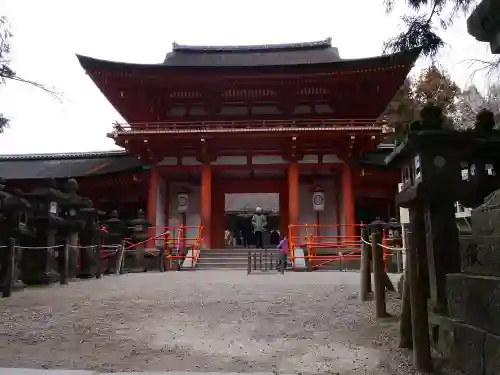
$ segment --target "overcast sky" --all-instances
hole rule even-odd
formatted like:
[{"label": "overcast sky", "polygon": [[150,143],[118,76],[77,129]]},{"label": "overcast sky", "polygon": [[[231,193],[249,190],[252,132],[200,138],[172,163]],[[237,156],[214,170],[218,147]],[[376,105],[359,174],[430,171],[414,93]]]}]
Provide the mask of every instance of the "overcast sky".
[{"label": "overcast sky", "polygon": [[[21,77],[47,84],[64,93],[65,99],[62,104],[45,93],[28,85],[12,83],[0,89],[0,111],[11,119],[11,127],[0,136],[0,154],[68,152],[115,149],[114,143],[105,137],[115,120],[121,121],[120,117],[86,75],[75,57],[76,53],[104,59],[142,63],[160,63],[175,41],[182,44],[221,45],[267,44],[319,40],[331,36],[333,45],[338,47],[342,58],[357,58],[381,55],[383,41],[396,33],[401,25],[398,12],[389,17],[385,14],[381,0],[310,0],[306,1],[274,0],[232,1],[226,0],[0,0],[0,14],[8,17],[14,34],[12,60],[12,66]],[[462,87],[471,82],[471,72],[475,69],[463,60],[490,58],[488,44],[477,42],[467,34],[465,20],[461,19],[445,34],[449,46],[439,55],[439,61]],[[472,81],[481,87],[485,87],[485,78],[477,74]],[[429,61],[420,60],[417,68],[425,66]]]}]

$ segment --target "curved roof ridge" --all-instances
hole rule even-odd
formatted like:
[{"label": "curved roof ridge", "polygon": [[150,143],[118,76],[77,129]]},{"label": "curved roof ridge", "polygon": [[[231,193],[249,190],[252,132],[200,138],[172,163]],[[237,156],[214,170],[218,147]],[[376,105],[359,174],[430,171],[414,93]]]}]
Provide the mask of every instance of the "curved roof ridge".
[{"label": "curved roof ridge", "polygon": [[107,151],[95,151],[73,152],[49,153],[23,154],[6,154],[0,155],[0,160],[43,160],[60,159],[83,158],[95,158],[113,156],[123,155],[127,155],[127,152],[124,150],[109,150]]},{"label": "curved roof ridge", "polygon": [[317,48],[327,48],[332,47],[331,44],[332,38],[329,37],[323,40],[306,42],[287,43],[279,44],[246,45],[227,45],[213,46],[209,45],[205,46],[199,45],[185,45],[174,42],[172,44],[172,51],[175,52],[239,52],[272,51],[291,50]]}]

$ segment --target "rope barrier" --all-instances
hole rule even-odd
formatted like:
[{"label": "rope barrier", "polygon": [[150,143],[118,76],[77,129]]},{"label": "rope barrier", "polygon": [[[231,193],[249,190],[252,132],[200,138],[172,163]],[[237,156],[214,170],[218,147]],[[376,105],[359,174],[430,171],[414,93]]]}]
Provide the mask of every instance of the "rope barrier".
[{"label": "rope barrier", "polygon": [[[379,243],[376,244],[384,249],[392,251],[406,251],[406,248],[392,247],[386,246]],[[361,241],[366,244],[371,245],[371,242],[369,242],[361,238]]]},{"label": "rope barrier", "polygon": [[8,246],[0,246],[0,249],[4,248],[8,248]]},{"label": "rope barrier", "polygon": [[37,247],[20,246],[17,246],[17,248],[22,249],[27,249],[42,250],[46,250],[60,248],[64,247],[66,245],[57,245],[53,246]]},{"label": "rope barrier", "polygon": [[81,246],[69,245],[68,244],[69,248],[78,249],[91,249],[95,247],[95,245]]},{"label": "rope barrier", "polygon": [[103,245],[102,244],[101,249],[105,250],[106,249],[114,249],[118,250],[118,248],[122,245]]}]

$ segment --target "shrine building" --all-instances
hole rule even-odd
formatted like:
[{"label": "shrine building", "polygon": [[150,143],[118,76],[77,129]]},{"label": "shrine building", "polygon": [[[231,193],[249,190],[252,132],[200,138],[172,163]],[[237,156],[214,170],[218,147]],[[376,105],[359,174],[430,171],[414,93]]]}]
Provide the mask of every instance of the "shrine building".
[{"label": "shrine building", "polygon": [[[83,193],[91,197],[97,207],[105,210],[115,208],[126,212],[145,207],[148,219],[156,226],[158,235],[164,226],[182,223],[192,226],[203,225],[204,248],[223,247],[228,195],[234,194],[274,193],[280,197],[274,209],[281,232],[286,233],[288,225],[317,222],[343,225],[341,230],[347,235],[354,234],[355,224],[378,216],[386,218],[394,214],[393,201],[400,173],[383,166],[383,157],[393,149],[385,143],[388,128],[380,118],[388,104],[403,83],[419,54],[418,50],[363,59],[343,59],[328,39],[316,42],[274,45],[238,46],[192,46],[175,44],[161,64],[136,64],[103,60],[78,55],[81,66],[106,98],[124,119],[126,123],[116,123],[108,135],[123,151],[105,153],[11,157],[0,157],[0,175],[21,173],[14,163],[60,161],[53,166],[71,161],[74,167],[56,173],[55,178],[77,177]],[[30,182],[43,175],[32,170],[21,178],[9,177],[15,180]],[[322,191],[323,200],[313,202],[312,195]]]}]

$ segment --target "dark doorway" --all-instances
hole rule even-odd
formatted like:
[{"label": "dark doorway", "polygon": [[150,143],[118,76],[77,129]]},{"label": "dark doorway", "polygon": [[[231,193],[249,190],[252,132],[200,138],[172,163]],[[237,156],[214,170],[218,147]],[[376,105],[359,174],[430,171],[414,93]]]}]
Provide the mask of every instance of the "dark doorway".
[{"label": "dark doorway", "polygon": [[[228,229],[234,239],[235,246],[240,247],[246,247],[244,246],[252,247],[256,245],[256,241],[251,220],[254,213],[242,212],[226,212],[224,218],[225,229]],[[267,223],[266,230],[263,237],[265,247],[266,246],[272,246],[277,245],[277,238],[279,238],[279,221],[280,219],[279,215],[274,213],[264,212],[267,218]]]}]

